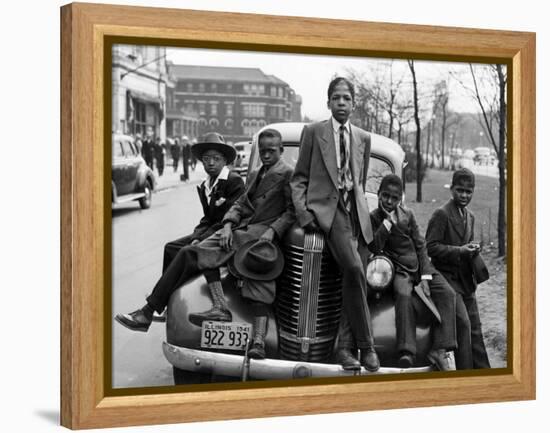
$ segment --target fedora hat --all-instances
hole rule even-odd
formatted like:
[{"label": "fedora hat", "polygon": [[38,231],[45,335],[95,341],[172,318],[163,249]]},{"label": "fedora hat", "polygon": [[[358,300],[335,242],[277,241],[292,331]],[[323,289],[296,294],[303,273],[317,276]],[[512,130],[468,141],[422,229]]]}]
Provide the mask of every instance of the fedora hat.
[{"label": "fedora hat", "polygon": [[222,135],[218,133],[214,132],[209,132],[202,137],[198,142],[191,147],[193,153],[197,159],[202,159],[202,155],[209,150],[215,150],[221,152],[227,160],[227,164],[231,164],[234,160],[236,156],[236,152],[235,147],[231,145],[226,143]]},{"label": "fedora hat", "polygon": [[229,264],[229,269],[232,274],[254,280],[263,281],[268,281],[277,278],[282,272],[284,265],[284,261],[282,253],[278,246],[267,240],[260,239],[246,242],[237,250],[233,258],[233,262]]}]

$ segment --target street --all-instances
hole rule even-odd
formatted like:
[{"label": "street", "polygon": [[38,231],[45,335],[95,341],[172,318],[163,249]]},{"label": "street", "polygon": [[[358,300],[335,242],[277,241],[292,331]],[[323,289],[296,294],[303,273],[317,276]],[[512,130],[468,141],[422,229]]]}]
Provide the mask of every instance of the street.
[{"label": "street", "polygon": [[[169,189],[161,190],[153,195],[153,202],[150,209],[142,211],[136,201],[119,205],[112,212],[113,314],[131,312],[145,305],[145,298],[161,275],[164,244],[190,233],[203,215],[196,189],[198,180]],[[173,385],[172,368],[163,355],[161,345],[165,338],[165,324],[154,322],[147,333],[130,331],[113,320],[112,325],[113,334],[112,345],[113,360],[112,369],[113,388]],[[197,173],[196,179],[201,177],[198,165]]]}]

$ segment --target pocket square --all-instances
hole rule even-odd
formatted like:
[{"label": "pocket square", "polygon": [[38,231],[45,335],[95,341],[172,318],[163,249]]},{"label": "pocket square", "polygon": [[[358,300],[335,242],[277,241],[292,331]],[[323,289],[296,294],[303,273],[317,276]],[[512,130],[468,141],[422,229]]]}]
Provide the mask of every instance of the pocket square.
[{"label": "pocket square", "polygon": [[222,197],[220,198],[219,199],[215,201],[215,206],[221,206],[226,200],[226,198]]}]

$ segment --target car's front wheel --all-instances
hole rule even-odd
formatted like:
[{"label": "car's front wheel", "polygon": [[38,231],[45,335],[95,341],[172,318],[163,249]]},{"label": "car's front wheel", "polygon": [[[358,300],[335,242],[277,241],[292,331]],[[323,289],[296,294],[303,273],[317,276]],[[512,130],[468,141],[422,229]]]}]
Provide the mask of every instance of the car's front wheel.
[{"label": "car's front wheel", "polygon": [[141,198],[139,200],[139,204],[142,209],[146,209],[150,208],[152,201],[152,187],[150,183],[150,181],[146,181],[144,191],[145,195]]}]

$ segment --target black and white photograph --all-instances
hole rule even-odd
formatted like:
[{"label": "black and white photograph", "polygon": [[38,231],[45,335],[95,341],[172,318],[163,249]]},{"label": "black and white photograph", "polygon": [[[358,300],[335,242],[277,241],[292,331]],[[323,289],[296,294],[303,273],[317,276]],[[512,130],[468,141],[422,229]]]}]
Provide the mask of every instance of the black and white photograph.
[{"label": "black and white photograph", "polygon": [[196,384],[317,378],[364,377],[385,374],[447,372],[451,375],[469,371],[505,368],[509,365],[507,339],[507,65],[416,60],[114,44],[112,51],[111,113],[112,117],[112,258],[111,283],[112,389],[121,389]]}]

